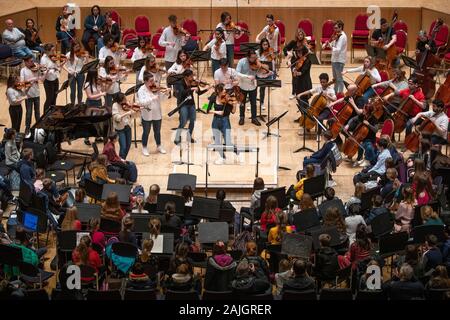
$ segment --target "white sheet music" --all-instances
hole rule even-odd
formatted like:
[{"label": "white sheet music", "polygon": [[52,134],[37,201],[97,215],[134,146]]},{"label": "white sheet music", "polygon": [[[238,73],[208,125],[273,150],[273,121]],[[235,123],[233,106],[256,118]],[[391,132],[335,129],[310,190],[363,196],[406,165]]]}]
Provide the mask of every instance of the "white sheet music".
[{"label": "white sheet music", "polygon": [[82,237],[86,235],[86,236],[90,236],[90,233],[88,232],[77,232],[76,235],[76,245],[78,246]]},{"label": "white sheet music", "polygon": [[163,253],[163,244],[164,236],[161,234],[157,236],[158,237],[153,239],[154,243],[151,253]]}]

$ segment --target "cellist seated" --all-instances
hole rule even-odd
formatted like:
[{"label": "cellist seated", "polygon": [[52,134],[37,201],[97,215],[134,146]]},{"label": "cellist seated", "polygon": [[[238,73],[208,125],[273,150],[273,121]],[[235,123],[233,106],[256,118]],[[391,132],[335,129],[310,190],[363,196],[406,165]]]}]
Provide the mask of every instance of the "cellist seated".
[{"label": "cellist seated", "polygon": [[416,54],[425,52],[427,50],[433,54],[436,54],[437,50],[436,44],[434,40],[429,38],[427,35],[426,31],[422,30],[420,30],[418,34],[418,40],[416,46]]},{"label": "cellist seated", "polygon": [[[449,119],[446,113],[444,112],[445,108],[443,101],[436,99],[432,101],[432,110],[425,112],[420,112],[415,116],[408,121],[406,127],[406,136],[412,132],[413,126],[419,124],[422,120],[423,117],[428,118],[434,125],[434,130],[431,134],[430,140],[433,145],[441,146],[447,144],[448,127],[449,123]],[[422,134],[422,139],[430,134],[429,133],[425,134]]]},{"label": "cellist seated", "polygon": [[[412,112],[411,116],[414,116],[422,110],[425,109],[425,103],[424,105],[425,96],[420,88],[418,79],[415,77],[410,77],[408,80],[408,88],[401,90],[397,90],[393,93],[387,95],[382,99],[389,102],[394,96],[398,96],[404,100],[408,98],[408,97],[415,102],[414,108]],[[388,104],[388,109],[391,113],[397,110],[394,106]]]}]

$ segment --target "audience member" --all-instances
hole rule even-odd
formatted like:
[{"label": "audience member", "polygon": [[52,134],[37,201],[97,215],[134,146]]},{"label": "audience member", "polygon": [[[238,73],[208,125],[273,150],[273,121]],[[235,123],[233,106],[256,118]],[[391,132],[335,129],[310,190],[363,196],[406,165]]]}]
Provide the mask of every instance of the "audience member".
[{"label": "audience member", "polygon": [[102,265],[102,262],[99,255],[96,251],[92,249],[91,244],[91,238],[88,236],[82,236],[78,245],[72,252],[72,262],[77,265],[88,265],[94,268],[98,271]]},{"label": "audience member", "polygon": [[164,211],[165,210],[164,216],[162,219],[162,225],[168,226],[174,228],[179,228],[182,226],[182,222],[180,218],[176,214],[176,207],[174,202],[172,201],[168,201],[165,205]]},{"label": "audience member", "polygon": [[79,219],[78,221],[78,211],[76,206],[69,208],[66,211],[63,222],[61,224],[61,231],[66,231],[75,230],[80,231],[81,229],[81,223]]},{"label": "audience member", "polygon": [[442,265],[438,265],[433,272],[431,278],[427,284],[426,287],[429,289],[450,289],[450,280],[448,276],[447,268],[446,267]]},{"label": "audience member", "polygon": [[336,207],[332,207],[327,209],[326,213],[323,220],[323,226],[326,227],[330,227],[334,226],[336,227],[338,232],[342,235],[346,235],[346,225],[344,220],[339,211]]},{"label": "audience member", "polygon": [[100,219],[96,218],[91,218],[89,221],[89,227],[90,235],[92,240],[92,244],[95,244],[99,246],[104,249],[106,246],[106,241],[104,233],[99,230],[100,228]]},{"label": "audience member", "polygon": [[392,300],[403,300],[422,299],[424,296],[424,288],[423,284],[419,281],[415,279],[414,274],[413,268],[409,264],[405,263],[400,267],[399,278],[398,280],[394,280],[390,282],[383,286],[383,289],[387,291],[389,295]]},{"label": "audience member", "polygon": [[278,245],[282,243],[283,235],[286,233],[290,233],[293,231],[291,226],[287,225],[287,217],[285,213],[279,210],[276,214],[276,226],[270,228],[268,235],[268,242],[273,245]]},{"label": "audience member", "polygon": [[265,190],[266,190],[264,181],[262,178],[258,177],[254,180],[253,188],[253,192],[251,197],[251,201],[250,212],[254,214],[255,209],[257,209],[261,207],[260,199],[261,197],[261,192]]},{"label": "audience member", "polygon": [[304,184],[305,180],[309,179],[313,177],[314,177],[315,167],[311,164],[307,164],[306,167],[305,172],[306,170],[306,176],[302,178],[298,177],[298,181],[291,192],[291,199],[298,201],[300,201],[303,195],[304,191]]},{"label": "audience member", "polygon": [[159,261],[158,256],[152,255],[151,251],[152,251],[154,245],[154,241],[151,239],[146,239],[142,241],[142,249],[140,254],[138,258],[138,262],[142,265],[144,271],[153,283],[155,287],[157,282],[159,266]]},{"label": "audience member", "polygon": [[204,286],[205,290],[216,291],[225,291],[230,290],[232,281],[234,277],[235,269],[237,264],[230,255],[226,253],[226,245],[222,241],[218,241],[214,244],[212,252],[212,256],[208,258],[207,263],[206,273],[204,282]]},{"label": "audience member", "polygon": [[243,295],[250,294],[261,294],[269,291],[271,286],[266,277],[261,273],[257,271],[257,267],[252,263],[244,259],[240,261],[236,268],[236,274],[235,278],[232,282],[231,286],[234,293]]},{"label": "audience member", "polygon": [[348,214],[349,212],[349,208],[353,205],[358,204],[356,205],[361,205],[361,199],[362,195],[366,190],[365,191],[365,186],[363,183],[359,182],[355,184],[355,191],[353,196],[346,202],[345,207],[345,208]]},{"label": "audience member", "polygon": [[284,285],[292,276],[292,264],[291,260],[287,259],[281,259],[279,263],[278,270],[279,272],[275,274],[276,290],[276,294],[277,296],[281,295],[281,292]]},{"label": "audience member", "polygon": [[107,183],[114,184],[116,180],[109,178],[107,168],[107,159],[106,155],[102,154],[99,154],[95,162],[92,163],[89,167],[91,178],[94,182],[100,183],[103,184]]},{"label": "audience member", "polygon": [[118,195],[116,192],[110,192],[107,197],[103,205],[102,204],[101,214],[101,218],[114,221],[121,222],[122,219],[124,215],[124,213],[120,206]]},{"label": "audience member", "polygon": [[320,280],[330,280],[334,278],[339,269],[338,258],[338,253],[334,249],[330,247],[331,239],[330,234],[322,234],[319,236],[320,248],[315,256],[315,263],[313,267],[314,275]]},{"label": "audience member", "polygon": [[145,273],[143,265],[139,262],[136,262],[133,266],[130,273],[129,273],[126,285],[127,288],[135,290],[148,290],[153,289],[156,287],[156,283],[152,281],[146,273]]},{"label": "audience member", "polygon": [[149,189],[149,193],[146,199],[145,206],[144,204],[144,209],[148,211],[150,213],[155,213],[157,210],[157,198],[160,192],[160,187],[156,184],[152,184]]},{"label": "audience member", "polygon": [[354,205],[350,206],[348,211],[349,215],[345,218],[346,230],[347,235],[349,238],[350,246],[355,240],[357,227],[361,224],[366,226],[366,223],[364,219],[360,214],[360,206],[358,205]]},{"label": "audience member", "polygon": [[3,32],[2,37],[4,43],[10,47],[14,56],[18,58],[23,58],[27,56],[31,56],[32,54],[31,50],[26,46],[25,35],[16,27],[14,27],[14,21],[11,19],[7,19],[5,22],[6,28]]},{"label": "audience member", "polygon": [[383,198],[379,195],[375,195],[372,199],[373,206],[365,220],[367,225],[370,225],[375,218],[383,214],[389,213],[389,210],[383,206]]},{"label": "audience member", "polygon": [[315,290],[315,282],[307,273],[307,265],[305,261],[301,259],[296,259],[293,265],[293,276],[287,280],[283,287],[282,292],[289,290],[290,291],[295,291],[299,292],[311,290]]},{"label": "audience member", "polygon": [[395,216],[396,223],[394,226],[396,232],[401,232],[403,231],[410,232],[411,227],[411,223],[414,217],[415,208],[416,202],[414,196],[413,189],[409,186],[402,189],[403,199],[398,206]]},{"label": "audience member", "polygon": [[132,231],[134,224],[134,220],[131,216],[127,216],[123,218],[122,225],[122,229],[119,233],[119,234],[118,238],[120,242],[123,242],[130,243],[137,247],[138,246],[136,236],[134,232]]},{"label": "audience member", "polygon": [[282,210],[278,207],[278,202],[275,196],[269,196],[266,201],[265,205],[265,209],[261,216],[260,223],[261,230],[262,232],[266,232],[268,228],[268,226],[275,226],[276,224],[276,213]]},{"label": "audience member", "polygon": [[131,182],[135,183],[137,180],[137,175],[138,175],[136,166],[133,162],[125,160],[119,157],[119,156],[116,152],[115,148],[115,144],[118,139],[117,133],[112,133],[109,137],[109,141],[104,145],[103,154],[106,155],[108,162],[112,165],[120,168],[123,172],[123,178]]},{"label": "audience member", "polygon": [[431,270],[434,270],[437,266],[442,264],[443,262],[443,258],[441,250],[437,247],[438,241],[437,237],[435,235],[431,234],[426,237],[424,248],[423,260],[425,273],[427,273]]},{"label": "audience member", "polygon": [[424,206],[420,208],[420,212],[422,220],[424,225],[444,225],[444,224],[437,213],[433,210],[431,206]]}]

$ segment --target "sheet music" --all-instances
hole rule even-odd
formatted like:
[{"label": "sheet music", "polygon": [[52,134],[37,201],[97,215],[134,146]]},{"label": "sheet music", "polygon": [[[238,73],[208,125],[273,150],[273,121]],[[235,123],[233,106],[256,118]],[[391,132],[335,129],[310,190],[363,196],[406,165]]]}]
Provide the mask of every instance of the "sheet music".
[{"label": "sheet music", "polygon": [[154,243],[151,253],[163,253],[163,251],[164,235],[160,234],[155,238],[153,239]]},{"label": "sheet music", "polygon": [[90,233],[88,232],[77,232],[76,235],[76,246],[78,246],[82,237],[85,236],[90,236]]}]

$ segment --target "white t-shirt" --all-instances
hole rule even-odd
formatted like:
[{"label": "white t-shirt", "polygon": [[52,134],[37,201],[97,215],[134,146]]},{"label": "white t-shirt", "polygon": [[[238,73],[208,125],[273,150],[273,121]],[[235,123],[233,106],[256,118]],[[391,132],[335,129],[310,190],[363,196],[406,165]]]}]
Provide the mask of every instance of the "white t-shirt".
[{"label": "white t-shirt", "polygon": [[[157,73],[150,72],[153,76],[155,82],[159,87],[161,80],[162,76],[160,72],[155,72]],[[141,69],[138,76],[138,80],[139,82],[143,82],[143,79],[144,73],[146,70],[145,64]]]},{"label": "white t-shirt", "polygon": [[125,80],[127,76],[119,72],[117,77],[112,76],[107,74],[105,68],[103,67],[101,67],[98,73],[99,77],[105,78],[109,78],[113,79],[111,86],[108,87],[106,92],[109,94],[115,94],[119,92],[120,92],[119,80],[120,81]]},{"label": "white t-shirt", "polygon": [[[22,82],[26,82],[31,80],[29,79],[37,79],[38,77],[38,72],[34,72],[29,69],[30,68],[24,67],[23,67],[20,72],[20,81]],[[28,98],[32,98],[39,97],[40,95],[39,85],[38,80],[35,80],[27,92],[27,96]]]},{"label": "white t-shirt", "polygon": [[[92,95],[96,95],[96,94],[100,93],[100,92],[99,88],[95,85],[92,85],[92,89],[89,82],[86,82],[84,86],[85,91]],[[99,97],[95,99],[89,99],[92,100],[101,100],[101,97]]]},{"label": "white t-shirt", "polygon": [[366,225],[364,218],[360,215],[355,215],[353,216],[349,216],[345,218],[346,230],[346,232],[349,238],[350,244],[354,242],[355,240],[356,232],[358,224],[362,224]]},{"label": "white t-shirt", "polygon": [[182,64],[175,63],[169,68],[168,73],[169,74],[182,74],[185,70]]},{"label": "white t-shirt", "polygon": [[334,102],[336,100],[336,96],[334,88],[331,86],[329,86],[324,90],[320,84],[319,86],[310,90],[310,93],[314,95],[315,94],[319,94],[323,93],[326,95],[331,97]]},{"label": "white t-shirt", "polygon": [[[371,84],[377,83],[381,81],[381,77],[377,68],[373,67],[373,68],[368,70],[370,74],[371,82]],[[352,68],[347,70],[347,72],[352,73],[357,73],[361,74],[365,73],[365,71],[363,66],[359,66],[361,67]]]},{"label": "white t-shirt", "polygon": [[82,68],[87,61],[87,58],[85,57],[77,57],[75,54],[74,57],[73,64],[70,60],[70,53],[69,51],[66,55],[67,59],[65,66],[71,73],[76,73],[80,72]]},{"label": "white t-shirt", "polygon": [[434,133],[445,139],[447,139],[448,131],[449,119],[446,113],[445,112],[441,112],[436,118],[436,116],[434,111],[431,110],[426,112],[420,113],[420,114],[433,120],[438,128],[444,132],[441,134],[436,131]]},{"label": "white t-shirt", "polygon": [[127,125],[130,126],[131,122],[131,115],[127,115],[122,117],[120,117],[128,111],[123,110],[122,106],[119,103],[115,102],[112,107],[113,126],[115,130],[120,130],[124,129]]},{"label": "white t-shirt", "polygon": [[9,104],[14,106],[21,105],[21,102],[16,102],[25,95],[23,94],[20,90],[16,90],[15,88],[11,87],[7,89],[6,93]]},{"label": "white t-shirt", "polygon": [[113,57],[114,62],[116,66],[119,66],[121,61],[121,60],[126,58],[126,53],[124,53],[118,50],[119,51],[114,52],[109,48],[105,46],[104,45],[99,51],[98,57],[100,64],[103,64],[106,58],[106,57],[110,56]]},{"label": "white t-shirt", "polygon": [[[164,29],[158,42],[159,45],[166,48],[164,60],[168,62],[175,62],[177,57],[178,53],[186,43],[186,36],[179,36],[175,35],[171,26],[169,26]],[[174,45],[170,44],[174,42]]]},{"label": "white t-shirt", "polygon": [[133,62],[137,60],[144,59],[151,55],[153,55],[149,52],[144,53],[140,48],[135,48],[135,49],[131,58],[132,63]]},{"label": "white t-shirt", "polygon": [[226,45],[229,45],[234,44],[235,40],[235,33],[233,30],[229,31],[227,31],[225,25],[221,22],[216,26],[216,30],[218,28],[222,28],[224,31],[224,38]]},{"label": "white t-shirt", "polygon": [[43,66],[47,67],[47,71],[45,73],[45,80],[52,81],[54,81],[59,78],[60,73],[59,70],[59,66],[48,57],[47,54],[44,54],[41,59],[40,64]]},{"label": "white t-shirt", "polygon": [[278,46],[279,28],[277,27],[275,27],[275,31],[271,35],[269,32],[269,25],[267,25],[263,28],[262,33],[263,37],[260,37],[259,42],[262,38],[266,38],[268,41],[270,45],[274,50],[276,53],[278,50]]},{"label": "white t-shirt", "polygon": [[157,93],[152,92],[143,84],[138,91],[137,96],[137,100],[138,104],[144,108],[141,111],[141,117],[144,121],[161,120],[162,118],[161,103],[161,99],[163,99],[167,96],[161,92]]},{"label": "white t-shirt", "polygon": [[226,50],[226,45],[225,41],[222,42],[217,52],[216,47],[215,45],[218,39],[214,38],[205,46],[208,47],[210,50],[211,48],[211,59],[215,60],[219,60],[227,57]]},{"label": "white t-shirt", "polygon": [[214,74],[214,80],[217,82],[224,84],[224,88],[227,89],[232,89],[233,85],[233,81],[239,77],[246,77],[246,76],[242,74],[237,72],[235,69],[228,67],[228,68],[225,74],[223,72],[221,68],[217,69]]}]

